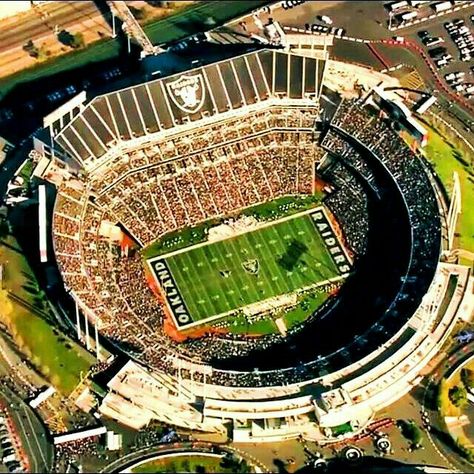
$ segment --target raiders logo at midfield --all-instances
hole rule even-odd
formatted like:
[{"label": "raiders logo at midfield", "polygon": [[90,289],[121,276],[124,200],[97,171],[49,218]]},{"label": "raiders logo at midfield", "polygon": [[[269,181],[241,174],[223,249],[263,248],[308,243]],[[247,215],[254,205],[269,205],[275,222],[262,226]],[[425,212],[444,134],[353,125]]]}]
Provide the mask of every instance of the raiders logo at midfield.
[{"label": "raiders logo at midfield", "polygon": [[201,74],[196,74],[194,75],[182,75],[177,80],[167,83],[166,86],[170,97],[175,105],[181,110],[191,114],[197,112],[203,105],[205,97],[205,91],[203,78]]},{"label": "raiders logo at midfield", "polygon": [[259,270],[259,261],[256,259],[250,259],[243,262],[242,261],[242,266],[246,272],[247,272],[251,274],[258,274]]}]

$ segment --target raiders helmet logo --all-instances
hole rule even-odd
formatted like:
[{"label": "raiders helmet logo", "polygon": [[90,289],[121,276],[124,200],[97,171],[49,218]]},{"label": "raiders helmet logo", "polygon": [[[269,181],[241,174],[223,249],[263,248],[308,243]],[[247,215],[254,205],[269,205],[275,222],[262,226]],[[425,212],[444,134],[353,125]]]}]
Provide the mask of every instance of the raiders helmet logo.
[{"label": "raiders helmet logo", "polygon": [[183,75],[176,80],[168,83],[166,85],[169,95],[175,105],[181,110],[191,114],[196,112],[203,106],[205,95],[205,90],[202,74],[197,74],[195,75]]}]

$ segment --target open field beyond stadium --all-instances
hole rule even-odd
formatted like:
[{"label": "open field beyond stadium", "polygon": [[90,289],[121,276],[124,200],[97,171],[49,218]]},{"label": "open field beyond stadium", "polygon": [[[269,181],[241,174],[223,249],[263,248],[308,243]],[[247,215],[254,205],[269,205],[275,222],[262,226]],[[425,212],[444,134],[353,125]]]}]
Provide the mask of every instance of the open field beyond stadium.
[{"label": "open field beyond stadium", "polygon": [[[4,290],[0,290],[0,320],[5,324],[22,353],[29,357],[34,366],[61,392],[67,396],[71,393],[80,381],[81,372],[85,375],[94,361],[94,357],[74,341],[54,328],[45,316],[49,311],[41,298],[36,281],[25,257],[16,240],[11,236],[0,242],[0,265],[4,265],[2,285]],[[16,298],[8,300],[5,296],[9,293]]]},{"label": "open field beyond stadium", "polygon": [[324,213],[319,209],[280,220],[251,231],[217,242],[208,242],[162,256],[151,258],[148,262],[166,296],[168,304],[178,326],[182,327],[197,324],[220,317],[257,303],[304,289],[316,286],[339,277],[349,270],[348,261]]},{"label": "open field beyond stadium", "polygon": [[457,229],[459,236],[456,246],[474,253],[474,214],[471,210],[470,207],[474,201],[474,172],[473,165],[467,152],[463,155],[452,143],[456,143],[459,140],[454,140],[450,131],[446,130],[442,131],[429,127],[429,141],[424,151],[429,161],[433,163],[437,174],[448,192],[451,193],[453,181],[453,172],[458,171],[461,186],[462,208],[462,212],[460,216]]},{"label": "open field beyond stadium", "polygon": [[[174,14],[167,17],[152,21],[143,27],[153,44],[161,44],[172,42],[222,24],[235,17],[247,13],[253,9],[264,5],[269,2],[256,0],[247,2],[229,1],[223,1],[197,2],[179,10]],[[8,92],[18,84],[37,80],[45,77],[79,68],[93,62],[97,63],[111,59],[118,59],[120,55],[120,44],[118,39],[106,38],[97,41],[80,50],[72,50],[68,53],[37,64],[34,66],[0,79],[0,98],[5,97]]]}]

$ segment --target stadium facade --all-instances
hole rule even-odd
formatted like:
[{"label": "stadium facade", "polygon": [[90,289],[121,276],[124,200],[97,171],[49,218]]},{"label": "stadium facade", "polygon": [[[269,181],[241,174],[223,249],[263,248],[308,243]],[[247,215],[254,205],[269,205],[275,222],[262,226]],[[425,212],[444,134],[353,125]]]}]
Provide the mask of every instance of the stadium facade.
[{"label": "stadium facade", "polygon": [[[131,358],[108,383],[108,391],[97,410],[137,429],[156,419],[192,429],[225,432],[230,427],[235,440],[269,441],[299,436],[333,438],[344,426],[351,432],[364,426],[377,411],[398,399],[417,383],[424,368],[441,347],[455,324],[469,278],[469,269],[439,261],[443,250],[447,250],[445,204],[428,169],[387,123],[377,118],[363,102],[342,101],[331,114],[323,113],[322,88],[326,61],[275,50],[263,50],[89,99],[64,126],[62,116],[51,122],[49,139],[35,139],[36,156],[41,157],[42,176],[57,185],[57,195],[53,218],[54,251],[65,285],[90,323]],[[286,194],[312,193],[314,168],[330,188],[325,206],[340,225],[347,245],[357,257],[353,273],[336,297],[303,330],[260,349],[207,337],[182,348],[162,333],[162,307],[150,291],[141,260],[124,259],[111,240],[111,229],[121,228],[143,247],[167,232]]]}]

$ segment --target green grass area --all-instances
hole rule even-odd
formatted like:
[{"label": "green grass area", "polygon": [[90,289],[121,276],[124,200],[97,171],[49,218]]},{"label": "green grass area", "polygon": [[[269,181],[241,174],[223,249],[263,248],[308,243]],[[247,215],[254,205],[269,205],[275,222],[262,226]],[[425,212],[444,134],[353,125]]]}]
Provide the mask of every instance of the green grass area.
[{"label": "green grass area", "polygon": [[283,318],[285,325],[289,329],[303,322],[327,300],[328,294],[324,291],[318,292],[311,292],[302,296],[295,307],[257,321],[249,322],[246,316],[241,314],[233,317],[231,325],[228,328],[230,332],[235,334],[256,335],[266,335],[279,333],[275,320],[280,317]]},{"label": "green grass area", "polygon": [[245,315],[240,314],[233,317],[232,322],[228,329],[230,333],[247,335],[254,336],[260,336],[274,334],[278,333],[278,329],[275,322],[273,318],[269,317],[256,321],[249,322]]},{"label": "green grass area", "polygon": [[[212,1],[208,2],[198,2],[194,5],[179,10],[174,14],[147,24],[144,29],[153,43],[158,44],[174,41],[199,32],[208,30],[215,26],[225,23],[234,17],[249,11],[268,2],[262,1]],[[32,67],[0,79],[0,99],[7,95],[10,90],[18,84],[29,82],[45,77],[79,68],[94,62],[99,62],[119,57],[120,47],[118,39],[109,38],[94,42],[83,49],[69,52],[63,55],[45,61]],[[214,23],[210,23],[211,17]]]},{"label": "green grass area", "polygon": [[328,297],[327,293],[323,291],[320,291],[316,293],[310,293],[304,296],[298,304],[298,306],[286,312],[282,316],[286,326],[289,329],[298,324],[304,321],[326,301]]},{"label": "green grass area", "polygon": [[[286,196],[264,203],[249,207],[232,215],[242,215],[253,216],[260,221],[273,220],[294,214],[314,207],[322,201],[323,193],[316,193],[311,195]],[[219,218],[206,221],[197,226],[185,228],[167,234],[155,242],[143,249],[142,254],[145,259],[180,249],[203,242],[207,239],[207,233],[210,228],[223,222],[225,218]]]},{"label": "green grass area", "polygon": [[54,330],[45,320],[27,311],[17,311],[13,319],[13,323],[18,334],[31,356],[31,360],[44,376],[49,379],[54,386],[65,395],[70,394],[80,381],[81,372],[85,375],[94,361],[93,357],[68,338]]},{"label": "green grass area", "polygon": [[[53,327],[52,322],[54,318],[45,302],[45,295],[39,288],[26,259],[14,238],[10,236],[0,243],[0,264],[4,264],[3,281],[3,292],[0,301],[0,317],[5,324],[19,348],[33,364],[58,390],[68,396],[80,381],[81,372],[85,373],[94,362],[94,358],[78,344]],[[13,297],[8,297],[9,292]]]},{"label": "green grass area", "polygon": [[154,460],[132,469],[132,473],[166,473],[177,472],[186,473],[190,472],[223,473],[231,473],[235,472],[232,467],[225,468],[220,465],[221,461],[221,457],[215,457],[203,456],[197,454],[193,456],[187,455],[170,457]]},{"label": "green grass area", "polygon": [[19,171],[18,175],[20,176],[26,181],[30,180],[31,177],[35,167],[35,165],[31,159],[27,159],[27,160],[23,162]]},{"label": "green grass area", "polygon": [[117,39],[105,39],[100,40],[85,48],[80,50],[72,51],[68,53],[36,65],[32,67],[0,79],[0,99],[7,95],[10,90],[20,83],[25,83],[56,74],[79,68],[83,66],[119,57],[120,46]]},{"label": "green grass area", "polygon": [[314,207],[322,201],[323,195],[321,192],[310,195],[286,196],[261,204],[244,209],[241,213],[243,215],[255,216],[259,221],[273,220],[292,215]]},{"label": "green grass area", "polygon": [[209,220],[197,226],[184,228],[167,234],[160,239],[143,249],[142,254],[145,259],[155,256],[170,252],[206,241],[207,236],[207,232],[211,226],[212,227],[220,223],[222,219],[212,219],[214,220]]},{"label": "green grass area", "polygon": [[204,30],[205,31],[223,24],[232,19],[270,2],[253,0],[255,1],[219,1],[197,2],[190,6],[183,9],[168,17],[155,21],[144,26],[144,30],[154,44],[162,44],[186,37]]},{"label": "green grass area", "polygon": [[303,215],[286,220],[221,241],[210,243],[166,257],[166,263],[194,321],[225,313],[273,297],[290,293],[336,276],[339,274],[328,250],[317,230],[310,215]]},{"label": "green grass area", "polygon": [[462,213],[459,219],[458,224],[457,231],[460,235],[456,246],[469,251],[474,252],[474,212],[471,210],[474,202],[474,168],[471,156],[466,153],[461,153],[455,144],[457,140],[451,139],[447,133],[440,132],[429,126],[429,139],[424,151],[427,158],[434,166],[437,174],[448,192],[451,192],[453,184],[453,171],[458,171],[462,193]]}]

